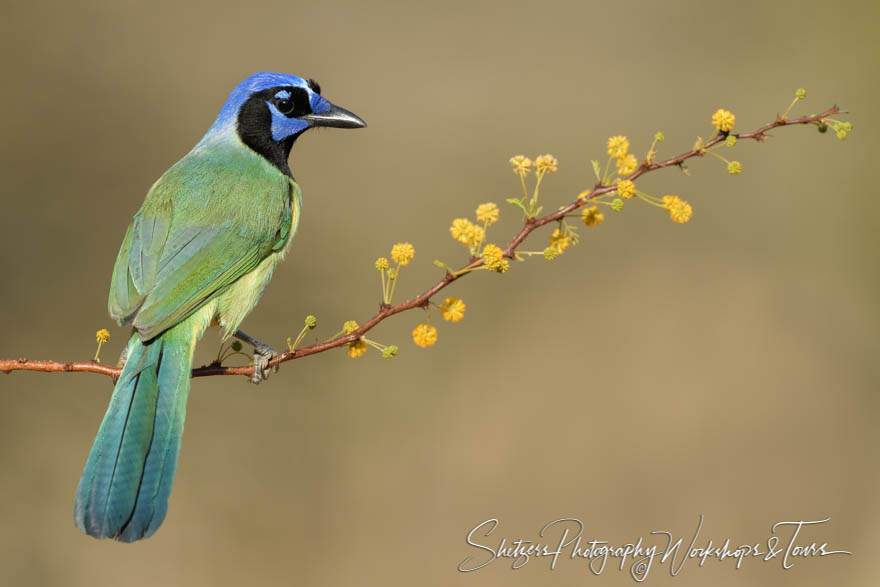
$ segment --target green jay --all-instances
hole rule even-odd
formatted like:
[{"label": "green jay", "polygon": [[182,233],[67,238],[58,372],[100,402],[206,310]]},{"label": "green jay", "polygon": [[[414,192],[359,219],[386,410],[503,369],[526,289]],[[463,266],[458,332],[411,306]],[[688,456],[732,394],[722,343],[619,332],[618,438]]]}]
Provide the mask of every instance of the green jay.
[{"label": "green jay", "polygon": [[240,323],[256,305],[296,231],[301,209],[301,192],[290,171],[288,157],[294,141],[309,128],[320,126],[355,128],[367,126],[360,117],[325,100],[316,81],[279,73],[262,72],[249,76],[233,90],[211,127],[195,147],[157,180],[128,227],[112,274],[108,306],[110,315],[122,325],[130,324],[134,329],[124,352],[125,361],[77,488],[74,509],[75,526],[90,536],[129,542],[152,536],[165,517],[181,444],[195,343],[215,319],[223,330],[224,340],[234,335],[254,346],[254,383],[266,377],[273,349],[238,330]]}]

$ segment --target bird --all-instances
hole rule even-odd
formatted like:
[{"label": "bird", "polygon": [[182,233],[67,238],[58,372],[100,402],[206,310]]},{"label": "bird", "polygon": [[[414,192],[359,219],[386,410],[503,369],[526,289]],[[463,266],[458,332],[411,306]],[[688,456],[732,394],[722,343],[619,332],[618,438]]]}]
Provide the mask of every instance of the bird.
[{"label": "bird", "polygon": [[259,72],[246,78],[234,88],[211,126],[197,144],[154,183],[127,229],[112,273],[108,305],[110,315],[121,325],[132,325],[132,333],[123,352],[123,365],[76,490],[73,521],[80,531],[95,538],[131,542],[152,536],[165,518],[181,445],[195,344],[211,323],[219,323],[224,341],[234,336],[254,346],[254,384],[268,377],[268,366],[276,351],[240,330],[239,325],[258,302],[290,244],[300,218],[302,195],[287,161],[295,140],[314,127],[365,128],[365,120],[325,99],[315,80],[283,73]]}]

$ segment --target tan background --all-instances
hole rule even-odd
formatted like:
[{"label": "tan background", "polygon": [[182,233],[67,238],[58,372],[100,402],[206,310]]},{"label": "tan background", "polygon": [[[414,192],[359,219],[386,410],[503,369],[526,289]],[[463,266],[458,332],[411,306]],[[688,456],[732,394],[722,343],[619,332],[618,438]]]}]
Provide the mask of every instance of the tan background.
[{"label": "tan background", "polygon": [[[463,323],[441,325],[437,347],[418,350],[408,337],[421,315],[398,316],[371,336],[401,345],[400,356],[388,363],[373,353],[354,362],[337,351],[289,364],[257,390],[240,378],[199,379],[193,384],[182,456],[167,520],[156,536],[136,546],[94,541],[79,534],[70,520],[74,489],[112,387],[102,376],[17,373],[0,378],[0,585],[632,585],[632,579],[613,569],[593,578],[581,561],[532,562],[516,573],[502,560],[476,573],[458,574],[468,529],[490,517],[502,520],[495,536],[534,538],[544,523],[569,515],[585,520],[588,536],[622,543],[662,528],[689,539],[700,513],[706,516],[703,537],[740,543],[764,541],[776,520],[833,518],[803,536],[856,554],[800,561],[788,572],[774,562],[690,564],[673,580],[666,565],[651,572],[655,585],[877,585],[878,473],[878,243],[877,8],[870,2],[402,3],[215,2],[61,2],[8,6],[2,38],[2,268],[0,357],[89,359],[98,327],[112,328],[104,360],[115,361],[125,335],[105,314],[109,274],[125,227],[153,180],[198,140],[237,81],[253,71],[268,69],[315,76],[329,98],[366,118],[368,130],[312,132],[297,144],[291,164],[305,194],[304,217],[291,254],[245,328],[280,348],[309,312],[321,320],[315,337],[329,337],[344,320],[368,318],[379,299],[373,261],[396,240],[413,241],[418,255],[400,283],[400,300],[437,279],[434,258],[460,262],[464,253],[447,235],[448,222],[487,200],[501,201],[519,188],[506,160],[514,153],[554,152],[561,170],[546,181],[547,206],[562,204],[590,183],[589,159],[602,154],[605,137],[622,132],[643,152],[656,129],[666,131],[661,154],[676,154],[710,131],[709,116],[720,105],[736,112],[738,129],[753,128],[784,109],[797,86],[809,88],[804,113],[838,102],[852,111],[856,129],[845,144],[807,128],[786,129],[767,145],[743,144],[735,151],[746,171],[734,178],[714,159],[696,161],[689,179],[671,169],[640,182],[648,192],[680,194],[696,206],[692,223],[674,226],[659,211],[635,204],[584,235],[582,244],[552,264],[534,258],[503,276],[477,274],[452,288],[469,306]],[[507,205],[493,241],[516,231],[517,215]],[[213,333],[200,346],[200,361],[217,351]]]}]

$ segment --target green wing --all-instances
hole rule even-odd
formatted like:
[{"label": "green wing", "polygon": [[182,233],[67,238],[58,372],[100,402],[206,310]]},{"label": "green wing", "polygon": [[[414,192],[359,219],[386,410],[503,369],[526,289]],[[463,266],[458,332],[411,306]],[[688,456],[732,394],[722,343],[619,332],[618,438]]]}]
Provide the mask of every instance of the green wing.
[{"label": "green wing", "polygon": [[246,154],[234,156],[224,157],[193,157],[194,161],[181,160],[155,184],[128,229],[114,269],[108,305],[111,316],[122,324],[131,322],[143,340],[149,340],[187,317],[229,285],[252,270],[267,256],[284,245],[289,237],[295,184],[266,162],[249,160]]}]

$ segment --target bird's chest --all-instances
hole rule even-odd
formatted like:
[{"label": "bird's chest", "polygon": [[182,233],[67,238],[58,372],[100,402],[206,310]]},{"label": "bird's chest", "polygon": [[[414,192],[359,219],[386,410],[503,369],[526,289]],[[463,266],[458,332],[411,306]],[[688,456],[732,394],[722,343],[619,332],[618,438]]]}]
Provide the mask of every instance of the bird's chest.
[{"label": "bird's chest", "polygon": [[276,241],[272,251],[251,271],[237,280],[218,297],[215,311],[227,335],[232,333],[260,299],[273,275],[276,267],[289,249],[298,225],[301,205],[301,193],[298,186],[291,181],[287,202],[281,212],[281,225],[276,236]]}]

